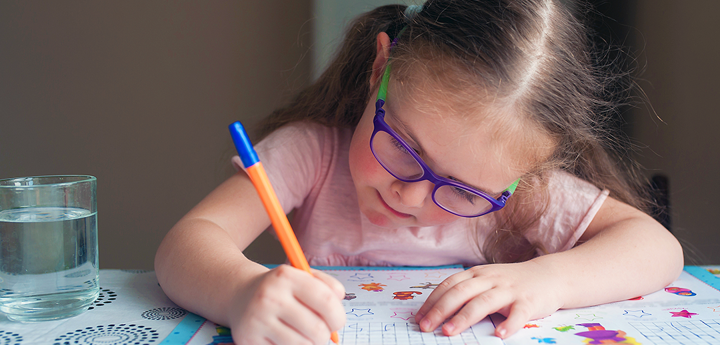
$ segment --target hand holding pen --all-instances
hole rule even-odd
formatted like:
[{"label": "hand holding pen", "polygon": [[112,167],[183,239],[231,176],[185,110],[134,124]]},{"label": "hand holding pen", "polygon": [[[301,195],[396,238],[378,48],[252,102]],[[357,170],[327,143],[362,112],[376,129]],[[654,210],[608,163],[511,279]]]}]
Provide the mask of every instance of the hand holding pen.
[{"label": "hand holding pen", "polygon": [[[292,266],[308,273],[312,274],[310,267],[304,255],[295,235],[271,185],[266,173],[241,123],[235,122],[229,126],[230,131],[237,150],[248,175],[256,189],[267,212],[280,242]],[[337,344],[339,340],[336,332],[331,332],[331,340]],[[292,328],[294,325],[288,325]]]}]

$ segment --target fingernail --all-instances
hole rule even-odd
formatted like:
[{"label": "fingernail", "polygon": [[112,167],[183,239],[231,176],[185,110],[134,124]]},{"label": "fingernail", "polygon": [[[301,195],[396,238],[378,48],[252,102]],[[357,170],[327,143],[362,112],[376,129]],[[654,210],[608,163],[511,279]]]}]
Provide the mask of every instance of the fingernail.
[{"label": "fingernail", "polygon": [[452,322],[448,322],[443,326],[447,334],[448,333],[452,333],[454,331],[455,327],[453,323]]},{"label": "fingernail", "polygon": [[504,338],[506,333],[506,330],[503,328],[502,328],[498,330],[498,333],[500,338]]},{"label": "fingernail", "polygon": [[422,331],[429,331],[431,321],[427,319],[424,320],[422,320],[420,324],[420,327]]}]

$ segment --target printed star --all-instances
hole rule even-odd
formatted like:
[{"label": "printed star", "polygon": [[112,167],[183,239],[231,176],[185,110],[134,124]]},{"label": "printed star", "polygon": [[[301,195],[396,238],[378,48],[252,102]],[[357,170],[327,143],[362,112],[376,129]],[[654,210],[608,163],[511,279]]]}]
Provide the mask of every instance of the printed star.
[{"label": "printed star", "polygon": [[369,273],[355,273],[354,275],[349,277],[348,280],[351,281],[356,281],[368,279],[372,279],[373,278],[371,274]]},{"label": "printed star", "polygon": [[625,310],[624,314],[622,315],[628,316],[632,316],[638,318],[642,318],[640,317],[646,316],[653,315],[642,310]]},{"label": "printed star", "polygon": [[346,313],[347,314],[351,314],[357,317],[360,317],[368,315],[373,315],[375,314],[370,311],[370,308],[364,309],[358,309],[352,308],[352,310],[351,311]]},{"label": "printed star", "polygon": [[415,313],[411,311],[409,312],[403,312],[397,313],[399,312],[394,312],[392,316],[389,317],[393,318],[398,318],[402,319],[406,321],[413,317],[415,314]]},{"label": "printed star", "polygon": [[692,313],[687,311],[687,310],[683,310],[679,312],[670,312],[672,315],[672,317],[680,317],[691,318],[693,314],[694,315],[699,315],[696,313]]},{"label": "printed star", "polygon": [[597,319],[602,319],[602,317],[598,316],[593,313],[577,313],[575,319],[591,321],[593,321]]},{"label": "printed star", "polygon": [[388,280],[395,280],[400,281],[409,279],[411,278],[407,277],[403,272],[402,274],[398,273],[390,273],[389,276]]},{"label": "printed star", "polygon": [[426,278],[436,278],[440,279],[445,274],[443,274],[439,272],[426,272],[425,275]]}]

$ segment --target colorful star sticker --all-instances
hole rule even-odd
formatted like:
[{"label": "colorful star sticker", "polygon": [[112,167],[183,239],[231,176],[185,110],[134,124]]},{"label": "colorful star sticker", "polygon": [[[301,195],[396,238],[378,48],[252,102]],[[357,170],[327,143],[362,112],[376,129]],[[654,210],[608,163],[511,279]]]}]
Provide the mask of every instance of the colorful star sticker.
[{"label": "colorful star sticker", "polygon": [[357,285],[360,286],[363,290],[377,292],[381,292],[385,289],[382,288],[388,286],[380,283],[376,283],[372,282],[374,283],[365,284],[361,284]]},{"label": "colorful star sticker", "polygon": [[696,313],[692,313],[687,311],[687,310],[683,310],[679,312],[670,312],[672,315],[672,317],[680,317],[691,318],[693,314],[694,315],[699,315]]}]

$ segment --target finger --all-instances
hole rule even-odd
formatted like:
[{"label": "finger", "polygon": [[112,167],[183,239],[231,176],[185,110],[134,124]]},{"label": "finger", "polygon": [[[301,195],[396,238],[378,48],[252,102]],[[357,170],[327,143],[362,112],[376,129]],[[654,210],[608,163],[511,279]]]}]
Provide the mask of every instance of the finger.
[{"label": "finger", "polygon": [[512,335],[522,328],[531,318],[531,312],[527,305],[523,303],[514,303],[512,306],[506,320],[501,323],[496,327],[495,335],[503,339]]},{"label": "finger", "polygon": [[439,299],[450,289],[460,282],[472,278],[466,271],[455,274],[447,278],[442,282],[434,289],[420,308],[417,312],[415,316],[415,320],[419,323],[432,308]]},{"label": "finger", "polygon": [[[287,344],[306,344],[310,343],[314,344],[318,344],[326,342],[321,331],[318,334],[318,338],[314,339],[297,330],[299,329],[288,323],[283,319],[276,319],[271,324],[273,331],[265,334],[265,340],[270,344],[276,345]],[[329,331],[327,334],[327,339],[329,339]]]},{"label": "finger", "polygon": [[318,270],[312,269],[312,272],[314,276],[322,281],[329,286],[340,300],[343,300],[345,296],[345,289],[343,285],[339,281],[333,277],[323,272]]},{"label": "finger", "polygon": [[257,317],[245,321],[232,327],[233,331],[232,336],[234,343],[238,345],[272,345],[290,343],[307,343],[307,339],[300,335],[294,330],[276,318],[271,318]]},{"label": "finger", "polygon": [[300,304],[294,304],[289,306],[279,313],[278,319],[291,330],[305,339],[302,342],[297,339],[292,342],[276,342],[279,344],[299,344],[309,342],[314,344],[325,343],[330,339],[331,331],[325,321],[312,311]]},{"label": "finger", "polygon": [[[300,280],[293,290],[293,295],[300,303],[313,312],[326,323],[326,327],[331,330],[338,330],[344,325],[346,316],[341,301],[329,286],[319,279],[314,278],[313,276],[307,275],[307,279]],[[344,295],[344,289],[342,293]]]},{"label": "finger", "polygon": [[[478,297],[486,300],[485,293],[493,287],[488,281],[476,279],[462,281],[456,284],[447,290],[431,307],[431,308],[419,323],[420,327],[422,331],[432,331],[444,321],[459,310],[464,305],[472,299]],[[489,304],[491,300],[485,301]]]},{"label": "finger", "polygon": [[458,334],[462,332],[483,319],[488,315],[496,312],[504,306],[511,302],[510,295],[502,292],[496,289],[492,289],[473,298],[464,305],[461,310],[442,326],[443,334],[450,336]]},{"label": "finger", "polygon": [[[304,271],[285,265],[280,265],[274,269],[275,279],[268,283],[275,284],[279,281],[284,281],[284,285],[291,287],[292,301],[286,301],[275,296],[270,293],[266,293],[266,298],[271,305],[274,305],[276,312],[279,314],[277,310],[289,308],[295,300],[297,305],[315,314],[315,316],[326,322],[326,328],[333,330],[338,330],[345,324],[345,312],[342,304],[327,284]],[[277,306],[278,303],[283,305]]]}]

